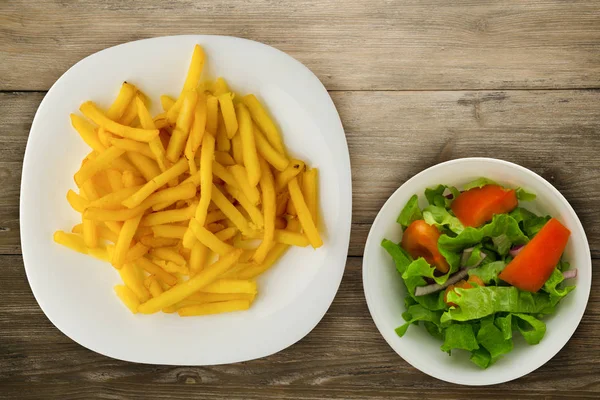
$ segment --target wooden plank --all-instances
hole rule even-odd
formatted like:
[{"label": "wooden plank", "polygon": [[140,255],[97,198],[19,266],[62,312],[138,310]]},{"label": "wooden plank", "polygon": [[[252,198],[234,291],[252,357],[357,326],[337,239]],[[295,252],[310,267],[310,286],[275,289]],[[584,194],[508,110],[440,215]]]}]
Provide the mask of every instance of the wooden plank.
[{"label": "wooden plank", "polygon": [[600,87],[600,3],[583,0],[566,2],[558,0],[483,2],[476,0],[462,0],[449,2],[404,0],[305,1],[287,2],[232,0],[225,2],[202,2],[149,0],[139,3],[116,0],[65,2],[61,0],[38,1],[17,0],[0,2],[1,29],[0,50],[0,90],[47,90],[60,75],[83,57],[107,47],[142,38],[182,34],[212,34],[236,36],[266,43],[287,52],[313,70],[329,90],[379,90],[561,88]]},{"label": "wooden plank", "polygon": [[[413,175],[430,166],[447,159],[474,156],[496,157],[524,165],[546,178],[564,194],[578,214],[585,228],[594,257],[600,257],[600,216],[597,212],[597,200],[600,196],[600,137],[597,133],[600,128],[600,91],[592,90],[560,91],[446,92],[333,92],[332,96],[344,123],[351,156],[353,180],[353,223],[349,255],[361,256],[369,228],[379,209],[394,190]],[[21,167],[20,163],[33,113],[43,95],[36,93],[17,94],[0,93],[0,115],[10,116],[0,121],[0,161],[0,179],[5,179],[0,187],[0,254],[18,254],[18,189]]]},{"label": "wooden plank", "polygon": [[[0,268],[3,272],[3,300],[0,306],[0,387],[1,398],[37,399],[42,392],[45,399],[87,399],[91,398],[116,399],[320,399],[324,398],[355,399],[369,398],[378,399],[396,398],[401,399],[427,398],[438,399],[487,398],[494,399],[517,398],[597,398],[600,380],[596,367],[600,361],[599,333],[597,327],[600,322],[600,292],[592,291],[586,313],[577,331],[562,351],[544,366],[524,378],[504,385],[488,387],[461,387],[445,383],[429,377],[408,365],[383,340],[370,318],[362,289],[361,258],[349,258],[340,289],[329,311],[315,329],[300,342],[281,352],[263,359],[228,365],[205,367],[187,367],[143,365],[114,360],[94,353],[71,341],[50,323],[36,304],[25,278],[21,257],[17,256],[0,256]],[[600,260],[593,260],[594,280],[600,279]]]}]

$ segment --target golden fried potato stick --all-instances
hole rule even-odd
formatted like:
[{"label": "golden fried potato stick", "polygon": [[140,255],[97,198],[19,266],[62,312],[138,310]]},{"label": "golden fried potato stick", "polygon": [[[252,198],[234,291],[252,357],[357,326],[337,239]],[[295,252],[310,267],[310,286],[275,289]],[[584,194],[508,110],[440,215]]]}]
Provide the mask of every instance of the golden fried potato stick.
[{"label": "golden fried potato stick", "polygon": [[242,100],[248,109],[253,119],[265,135],[271,144],[277,151],[283,155],[285,155],[285,150],[281,136],[278,129],[261,104],[253,94],[245,95]]},{"label": "golden fried potato stick", "polygon": [[110,139],[114,137],[111,133],[106,131],[103,127],[99,127],[97,130],[98,139],[105,148],[107,148],[111,146],[110,141]]},{"label": "golden fried potato stick", "polygon": [[203,94],[199,94],[198,97],[195,108],[193,121],[188,138],[185,150],[185,156],[193,165],[194,163],[195,155],[202,142],[206,127],[207,111],[206,96]]},{"label": "golden fried potato stick", "polygon": [[132,240],[142,217],[142,214],[125,221],[118,237],[117,243],[116,243],[112,260],[112,265],[116,268],[121,268],[125,264],[125,260],[128,252],[131,245]]},{"label": "golden fried potato stick", "polygon": [[87,161],[74,176],[76,184],[80,186],[86,181],[102,170],[109,168],[111,162],[125,153],[125,150],[114,147],[110,147],[99,155],[96,159]]},{"label": "golden fried potato stick", "polygon": [[192,247],[189,262],[190,272],[190,276],[192,277],[202,270],[203,270],[208,260],[209,249],[205,245],[198,241],[197,240]]},{"label": "golden fried potato stick", "polygon": [[215,210],[208,213],[207,216],[205,224],[208,225],[215,222],[223,220],[227,217],[226,216],[221,210]]},{"label": "golden fried potato stick", "polygon": [[308,239],[305,235],[301,233],[283,229],[276,229],[274,233],[274,238],[275,242],[294,246],[301,247],[306,247],[310,244]]},{"label": "golden fried potato stick", "polygon": [[128,188],[135,187],[141,188],[147,181],[143,178],[140,176],[136,176],[133,172],[129,170],[126,170],[122,172],[122,181],[124,188]]},{"label": "golden fried potato stick", "polygon": [[148,143],[140,142],[129,139],[109,138],[109,143],[116,147],[127,151],[139,153],[151,159],[155,159],[155,155],[152,152]]},{"label": "golden fried potato stick", "polygon": [[306,204],[299,186],[297,178],[293,178],[288,185],[291,199],[296,209],[301,226],[309,241],[313,248],[317,248],[323,245],[322,240]]},{"label": "golden fried potato stick", "polygon": [[83,235],[84,243],[88,248],[94,248],[98,247],[98,229],[97,224],[95,221],[83,218],[82,219],[82,231]]},{"label": "golden fried potato stick", "polygon": [[302,184],[302,191],[308,208],[310,212],[312,218],[316,226],[318,227],[318,168],[313,168],[305,171],[303,175]]},{"label": "golden fried potato stick", "polygon": [[177,278],[173,275],[167,272],[144,256],[135,261],[136,265],[150,274],[156,276],[156,278],[170,286],[174,286],[177,282]]},{"label": "golden fried potato stick", "polygon": [[257,285],[255,281],[251,280],[229,279],[220,279],[201,289],[201,293],[219,293],[223,294],[228,293],[236,293],[257,294]]},{"label": "golden fried potato stick", "polygon": [[264,261],[273,244],[275,228],[276,208],[276,197],[274,185],[274,178],[269,167],[264,159],[260,158],[261,168],[262,172],[260,182],[260,186],[262,193],[264,232],[263,239],[260,245],[257,249],[253,257],[254,261],[260,264]]},{"label": "golden fried potato stick", "polygon": [[180,240],[176,239],[156,237],[146,235],[140,237],[140,242],[147,246],[152,248],[176,246]]},{"label": "golden fried potato stick", "polygon": [[169,109],[167,113],[167,120],[171,123],[175,123],[177,120],[178,114],[182,106],[184,94],[191,91],[195,91],[198,85],[205,61],[205,54],[202,48],[198,45],[196,45],[193,52],[192,57],[181,93],[177,100]]},{"label": "golden fried potato stick", "polygon": [[73,209],[78,212],[83,213],[88,206],[89,206],[90,202],[72,190],[67,191],[67,200]]},{"label": "golden fried potato stick", "polygon": [[213,160],[212,169],[212,173],[227,184],[237,189],[241,189],[232,173],[226,168],[217,162]]},{"label": "golden fried potato stick", "polygon": [[128,158],[135,167],[139,170],[146,181],[150,181],[155,177],[161,174],[161,171],[158,165],[154,160],[139,153],[131,151],[127,152]]},{"label": "golden fried potato stick", "polygon": [[141,220],[140,226],[152,226],[173,223],[173,222],[186,221],[193,217],[197,207],[197,203],[192,203],[191,205],[185,208],[181,209],[170,210],[164,211],[154,212],[147,215]]},{"label": "golden fried potato stick", "polygon": [[162,247],[163,248],[158,248],[150,250],[150,255],[156,258],[163,259],[161,260],[169,261],[173,262],[178,265],[183,266],[186,264],[186,261],[182,255],[170,248]]},{"label": "golden fried potato stick", "polygon": [[161,105],[163,109],[163,111],[167,112],[175,103],[177,101],[170,96],[166,95],[161,95],[160,97]]},{"label": "golden fried potato stick", "polygon": [[232,195],[249,215],[256,228],[260,230],[263,229],[265,222],[262,212],[244,195],[242,191],[226,184],[226,189],[228,193]]},{"label": "golden fried potato stick", "polygon": [[166,171],[152,179],[152,180],[148,182],[136,193],[122,203],[125,207],[132,208],[138,206],[149,196],[161,187],[188,170],[188,165],[185,159],[181,159]]},{"label": "golden fried potato stick", "polygon": [[136,119],[137,115],[137,107],[135,103],[135,99],[128,104],[126,109],[122,116],[117,122],[125,126],[131,126],[134,120]]},{"label": "golden fried potato stick", "polygon": [[[258,126],[255,124],[253,125],[254,131],[257,151],[266,161],[279,171],[284,171],[288,166],[290,162],[288,158],[278,151],[271,145],[263,134]],[[234,157],[235,159],[235,152]]]},{"label": "golden fried potato stick", "polygon": [[150,294],[148,290],[144,287],[143,282],[143,274],[140,268],[132,263],[130,264],[125,264],[122,268],[118,270],[121,277],[125,285],[134,292],[140,302],[145,302],[150,298]]},{"label": "golden fried potato stick", "polygon": [[219,76],[214,83],[212,90],[215,96],[219,96],[225,93],[230,92],[230,90],[224,78],[220,77]]},{"label": "golden fried potato stick", "polygon": [[122,117],[135,95],[137,90],[135,86],[124,81],[115,100],[109,108],[106,113],[107,117],[114,121],[118,121]]},{"label": "golden fried potato stick", "polygon": [[119,209],[123,208],[121,203],[126,199],[139,190],[142,186],[134,186],[122,189],[106,195],[90,202],[86,208],[90,207],[94,207],[106,209]]},{"label": "golden fried potato stick", "polygon": [[229,166],[234,165],[237,163],[235,161],[229,153],[220,151],[217,151],[216,150],[214,160],[225,166]]},{"label": "golden fried potato stick", "polygon": [[272,267],[275,262],[282,256],[289,247],[288,245],[277,243],[272,248],[267,255],[264,261],[260,264],[254,264],[246,268],[239,272],[236,276],[237,279],[253,279],[267,270]]},{"label": "golden fried potato stick", "polygon": [[[162,172],[166,170],[170,164],[166,159],[166,152],[159,135],[151,140],[148,144],[150,150],[158,164]],[[141,125],[145,129],[156,129],[156,126],[148,110],[141,99],[138,97],[136,97],[137,110]]]},{"label": "golden fried potato stick", "polygon": [[83,214],[83,217],[86,218],[98,221],[123,221],[131,219],[144,213],[145,209],[147,209],[142,206],[138,206],[131,209],[122,209],[112,210],[94,207],[87,208]]},{"label": "golden fried potato stick", "polygon": [[215,140],[213,136],[209,135],[204,135],[202,148],[201,150],[200,173],[200,200],[195,215],[195,217],[202,226],[205,224],[208,210],[211,200],[213,172],[213,160],[215,144]]},{"label": "golden fried potato stick", "polygon": [[138,242],[128,250],[128,251],[125,258],[125,263],[131,263],[136,261],[140,258],[147,254],[148,250],[149,252],[149,247],[146,246],[140,242]]},{"label": "golden fried potato stick", "polygon": [[250,227],[248,222],[244,216],[239,211],[225,196],[214,184],[212,187],[212,200],[217,206],[238,229],[245,235],[249,235],[253,233],[253,231]]},{"label": "golden fried potato stick", "polygon": [[236,111],[233,104],[233,94],[229,92],[218,95],[218,98],[221,111],[223,117],[223,121],[226,129],[228,139],[233,138],[235,134],[238,130],[238,121],[236,115]]},{"label": "golden fried potato stick", "polygon": [[187,226],[183,226],[164,224],[166,225],[158,225],[152,226],[152,230],[155,237],[161,237],[170,238],[183,239],[184,235],[187,230]]},{"label": "golden fried potato stick", "polygon": [[257,293],[212,293],[198,292],[191,295],[181,302],[187,301],[191,303],[193,302],[197,304],[212,303],[227,301],[232,300],[247,300],[252,301]]},{"label": "golden fried potato stick", "polygon": [[217,262],[205,268],[186,282],[178,284],[158,297],[149,300],[139,306],[138,311],[145,314],[150,314],[172,305],[182,300],[218,279],[218,277],[233,267],[241,255],[243,250],[239,249],[233,251],[226,255],[221,257]]},{"label": "golden fried potato stick", "polygon": [[236,107],[237,114],[239,119],[239,128],[242,144],[243,160],[247,173],[249,182],[252,187],[256,187],[260,179],[261,172],[256,145],[254,131],[251,117],[249,112],[245,105],[240,102]]},{"label": "golden fried potato stick", "polygon": [[206,96],[207,106],[207,110],[206,131],[209,132],[212,136],[216,136],[217,131],[218,127],[218,108],[219,104],[217,98],[211,95]]},{"label": "golden fried potato stick", "polygon": [[238,311],[241,311],[249,309],[251,302],[247,300],[232,300],[222,302],[210,303],[195,305],[179,308],[177,311],[179,315],[183,317],[190,316],[195,316],[215,314]]},{"label": "golden fried potato stick", "polygon": [[135,315],[139,306],[140,302],[137,296],[131,289],[124,285],[115,285],[114,288],[115,292],[119,298],[130,311]]},{"label": "golden fried potato stick", "polygon": [[153,138],[157,137],[159,133],[158,129],[151,130],[147,129],[134,128],[115,122],[110,119],[99,110],[95,103],[89,101],[84,103],[80,107],[80,111],[95,123],[108,131],[122,137],[144,142],[150,142]]},{"label": "golden fried potato stick", "polygon": [[245,168],[240,165],[233,165],[228,167],[228,169],[234,177],[236,181],[238,186],[252,204],[258,205],[260,201],[260,194],[257,187],[251,185],[248,179],[248,175]]},{"label": "golden fried potato stick", "polygon": [[292,159],[290,163],[286,169],[278,174],[275,179],[275,186],[278,193],[284,190],[290,181],[304,170],[305,166],[304,162],[300,160]]},{"label": "golden fried potato stick", "polygon": [[235,135],[231,140],[231,150],[232,156],[235,162],[236,163],[240,165],[244,165],[243,156],[243,150],[241,136],[239,135]]},{"label": "golden fried potato stick", "polygon": [[199,224],[198,220],[192,219],[190,222],[190,227],[199,241],[206,246],[211,250],[218,254],[222,256],[227,254],[234,250],[233,246],[229,245],[221,240],[211,232]]},{"label": "golden fried potato stick", "polygon": [[190,130],[198,96],[197,91],[192,91],[186,92],[182,95],[183,99],[181,109],[178,115],[175,128],[171,136],[166,152],[167,159],[172,162],[177,162],[180,158],[185,146]]},{"label": "golden fried potato stick", "polygon": [[74,128],[79,134],[86,144],[96,151],[101,152],[107,148],[100,141],[98,135],[94,126],[87,121],[83,118],[75,114],[70,114],[71,123]]},{"label": "golden fried potato stick", "polygon": [[115,169],[107,169],[105,172],[111,188],[111,192],[115,192],[123,189],[122,176],[121,172]]},{"label": "golden fried potato stick", "polygon": [[150,293],[153,298],[157,297],[163,293],[163,290],[158,280],[155,275],[150,275],[144,279],[144,286],[148,289]]},{"label": "golden fried potato stick", "polygon": [[231,239],[236,235],[238,231],[237,228],[233,227],[230,227],[220,230],[214,234],[220,240],[224,242]]},{"label": "golden fried potato stick", "polygon": [[218,151],[228,153],[231,147],[231,141],[227,136],[227,132],[222,115],[219,112],[218,121],[218,127],[216,137],[216,148]]}]

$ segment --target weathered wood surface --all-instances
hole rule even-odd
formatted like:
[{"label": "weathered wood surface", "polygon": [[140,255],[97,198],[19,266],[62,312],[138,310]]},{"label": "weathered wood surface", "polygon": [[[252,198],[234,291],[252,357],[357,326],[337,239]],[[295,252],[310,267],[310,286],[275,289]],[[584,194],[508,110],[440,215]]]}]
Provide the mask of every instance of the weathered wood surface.
[{"label": "weathered wood surface", "polygon": [[[600,280],[600,1],[541,0],[484,2],[477,0],[439,2],[431,0],[251,1],[206,2],[190,0],[158,1],[43,1],[13,0],[0,3],[0,285],[0,399],[284,399],[545,398],[600,398],[600,333],[600,295],[593,288],[587,311],[577,332],[562,351],[538,371],[516,381],[494,387],[470,388],[447,384],[420,373],[397,356],[380,336],[368,312],[362,289],[361,266],[364,243],[375,215],[391,193],[411,176],[432,165],[448,159],[475,156],[495,157],[519,163],[544,176],[564,194],[583,221],[594,259],[594,281]],[[19,188],[23,155],[33,115],[48,88],[68,68],[82,58],[104,48],[137,39],[174,34],[216,34],[237,36],[264,42],[289,53],[313,70],[328,88],[344,123],[352,162],[354,210],[350,248],[344,279],[333,305],[320,324],[303,340],[278,354],[259,360],[216,367],[176,367],[140,365],[113,360],[89,351],[64,336],[44,316],[31,293],[22,265],[18,223]]]},{"label": "weathered wood surface", "polygon": [[587,88],[600,86],[600,4],[596,1],[539,0],[535,1],[506,0],[494,2],[475,0],[446,1],[422,0],[395,1],[383,0],[254,1],[234,0],[220,2],[180,0],[119,1],[9,0],[0,3],[0,90],[47,90],[60,75],[81,58],[107,47],[142,38],[182,34],[212,34],[236,36],[260,41],[285,51],[310,67],[330,90],[405,90],[545,88]]}]

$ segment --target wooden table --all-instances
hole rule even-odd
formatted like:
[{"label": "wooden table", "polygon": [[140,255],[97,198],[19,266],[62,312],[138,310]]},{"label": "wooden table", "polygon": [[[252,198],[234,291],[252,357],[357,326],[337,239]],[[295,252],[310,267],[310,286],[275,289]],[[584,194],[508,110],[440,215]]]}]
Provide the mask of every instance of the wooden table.
[{"label": "wooden table", "polygon": [[[404,362],[383,340],[369,316],[361,284],[361,258],[367,234],[374,217],[388,196],[409,177],[440,161],[469,156],[495,157],[523,164],[552,182],[573,205],[587,232],[594,262],[594,279],[600,279],[600,19],[600,2],[587,0],[567,2],[556,0],[482,2],[478,0],[449,2],[365,0],[313,1],[303,0],[292,2],[235,0],[210,2],[184,0],[166,1],[40,1],[14,0],[0,3],[0,398],[39,399],[193,399],[444,398],[591,398],[600,396],[600,293],[593,288],[585,316],[573,338],[557,356],[534,373],[508,384],[479,388],[459,387],[430,378]],[[273,356],[244,363],[211,367],[183,367],[140,365],[110,359],[83,348],[60,333],[43,314],[32,295],[24,273],[19,241],[18,202],[22,159],[32,118],[45,93],[61,74],[80,59],[103,48],[142,38],[178,34],[216,34],[238,36],[263,42],[287,52],[313,70],[329,90],[346,129],[352,164],[354,205],[351,243],[344,278],[334,303],[319,325],[299,343]]]}]

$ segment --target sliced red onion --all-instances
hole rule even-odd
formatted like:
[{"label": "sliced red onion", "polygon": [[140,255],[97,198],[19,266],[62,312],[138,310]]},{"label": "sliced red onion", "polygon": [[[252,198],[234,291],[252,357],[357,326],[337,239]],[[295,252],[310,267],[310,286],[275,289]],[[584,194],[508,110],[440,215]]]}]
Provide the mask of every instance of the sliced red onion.
[{"label": "sliced red onion", "polygon": [[453,276],[449,277],[447,281],[443,285],[437,284],[432,284],[424,286],[416,287],[414,295],[417,296],[422,296],[437,292],[445,288],[458,282],[464,278],[468,275],[468,269],[464,268],[455,273]]},{"label": "sliced red onion", "polygon": [[521,244],[523,245],[517,245],[510,249],[509,253],[512,257],[516,257],[524,247],[525,245]]},{"label": "sliced red onion", "polygon": [[578,271],[577,269],[573,269],[563,272],[563,275],[564,279],[569,279],[577,277]]},{"label": "sliced red onion", "polygon": [[464,249],[462,254],[460,264],[461,266],[465,266],[470,256],[474,249],[474,247],[470,247],[472,248],[468,248]]}]

